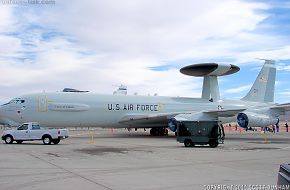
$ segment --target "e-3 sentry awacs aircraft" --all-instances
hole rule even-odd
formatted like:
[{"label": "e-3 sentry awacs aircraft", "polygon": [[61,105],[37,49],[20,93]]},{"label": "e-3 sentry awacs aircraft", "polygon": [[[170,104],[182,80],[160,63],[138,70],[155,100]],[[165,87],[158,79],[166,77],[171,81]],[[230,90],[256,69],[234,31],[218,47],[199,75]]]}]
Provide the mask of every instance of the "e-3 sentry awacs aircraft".
[{"label": "e-3 sentry awacs aircraft", "polygon": [[0,107],[0,123],[13,126],[21,123],[35,121],[46,127],[87,127],[122,128],[151,128],[150,135],[166,135],[168,126],[173,132],[177,129],[173,121],[205,121],[218,120],[222,122],[230,122],[237,121],[240,127],[245,128],[255,126],[267,126],[279,122],[279,116],[289,109],[289,104],[273,104],[276,73],[275,61],[265,59],[265,63],[248,94],[240,100],[221,100],[220,97],[217,77],[232,74],[240,70],[237,66],[230,64],[204,63],[187,66],[181,69],[181,73],[192,76],[204,77],[202,94],[201,98],[170,97],[156,96],[124,95],[104,95],[92,93],[85,91],[69,91],[45,93],[47,92],[24,95],[13,99]]}]

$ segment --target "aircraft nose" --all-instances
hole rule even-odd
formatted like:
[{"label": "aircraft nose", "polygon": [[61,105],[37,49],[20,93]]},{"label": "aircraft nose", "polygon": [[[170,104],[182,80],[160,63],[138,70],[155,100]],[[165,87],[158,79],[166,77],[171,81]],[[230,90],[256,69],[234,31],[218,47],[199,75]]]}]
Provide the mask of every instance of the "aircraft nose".
[{"label": "aircraft nose", "polygon": [[0,106],[0,124],[4,122],[3,119],[4,121],[3,117],[4,119],[4,113],[3,106]]},{"label": "aircraft nose", "polygon": [[0,106],[0,125],[5,125],[16,126],[20,124],[16,122],[14,120],[10,118],[8,112],[7,114],[7,110],[6,106]]},{"label": "aircraft nose", "polygon": [[3,113],[2,109],[2,106],[0,106],[0,120],[3,114],[2,111]]}]

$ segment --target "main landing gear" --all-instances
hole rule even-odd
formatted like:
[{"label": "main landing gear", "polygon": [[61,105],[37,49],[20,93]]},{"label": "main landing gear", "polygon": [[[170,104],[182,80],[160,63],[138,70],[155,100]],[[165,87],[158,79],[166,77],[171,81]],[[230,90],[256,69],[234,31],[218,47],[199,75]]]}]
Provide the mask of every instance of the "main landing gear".
[{"label": "main landing gear", "polygon": [[153,127],[150,131],[150,135],[155,136],[167,136],[168,135],[168,131],[167,128],[161,127],[155,127],[154,129]]}]

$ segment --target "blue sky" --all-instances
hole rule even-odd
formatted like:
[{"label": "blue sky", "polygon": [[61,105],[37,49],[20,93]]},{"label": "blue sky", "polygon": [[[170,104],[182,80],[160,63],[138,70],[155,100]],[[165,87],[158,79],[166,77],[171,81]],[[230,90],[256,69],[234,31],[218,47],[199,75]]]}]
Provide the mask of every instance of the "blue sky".
[{"label": "blue sky", "polygon": [[200,97],[201,91],[202,79],[185,76],[179,73],[179,69],[185,65],[203,62],[216,62],[234,64],[241,68],[240,72],[234,75],[220,78],[221,97],[238,99],[246,94],[257,75],[263,63],[255,58],[264,58],[276,60],[278,65],[275,102],[289,102],[290,96],[290,1],[248,1],[236,0],[212,1],[193,1],[161,0],[157,2],[152,0],[122,1],[106,0],[94,1],[57,1],[52,5],[14,5],[0,4],[0,104],[14,97],[27,93],[45,91],[58,91],[66,87],[77,88],[99,93],[112,93],[118,85],[123,84],[128,86],[129,93],[150,94],[156,93],[166,96],[179,96]]}]

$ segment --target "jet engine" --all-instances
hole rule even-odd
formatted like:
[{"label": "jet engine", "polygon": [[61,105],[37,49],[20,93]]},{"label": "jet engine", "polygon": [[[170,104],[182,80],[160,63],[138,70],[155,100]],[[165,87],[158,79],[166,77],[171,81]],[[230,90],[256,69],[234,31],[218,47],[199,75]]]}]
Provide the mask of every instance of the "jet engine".
[{"label": "jet engine", "polygon": [[169,131],[176,132],[177,128],[177,124],[178,126],[176,119],[172,118],[168,121],[168,128],[171,130]]},{"label": "jet engine", "polygon": [[250,112],[246,112],[248,113],[239,113],[237,117],[237,122],[239,126],[243,128],[254,127],[263,127],[271,125],[276,124],[279,122],[279,119],[268,115],[262,114],[258,114]]}]

